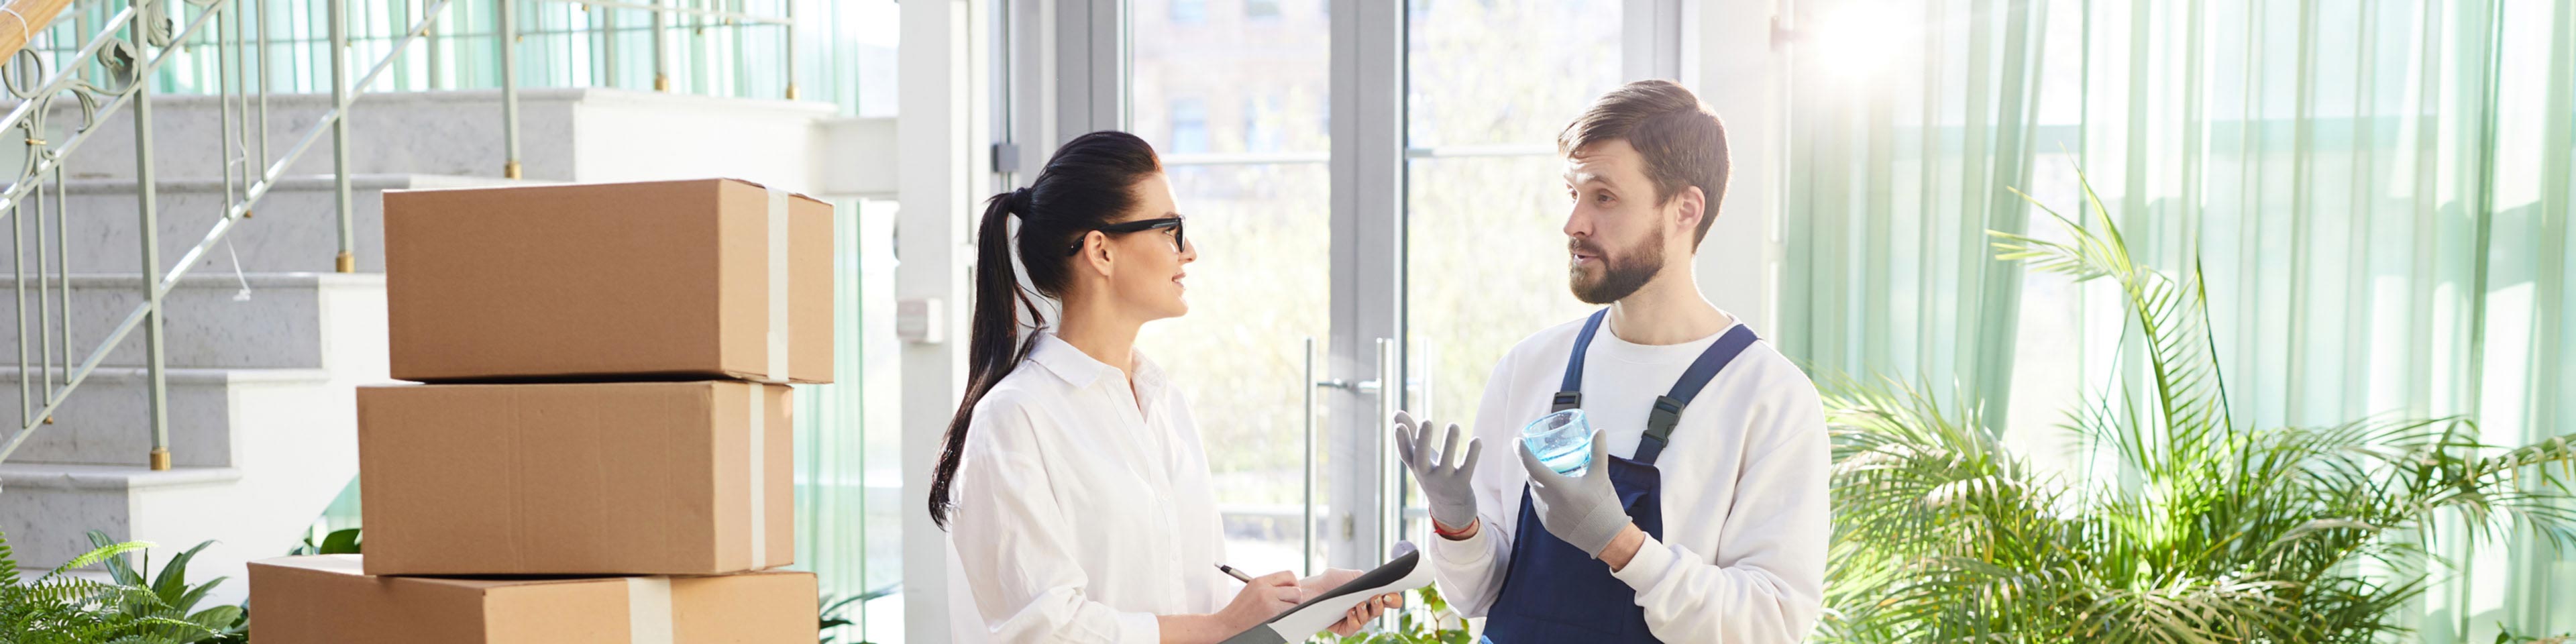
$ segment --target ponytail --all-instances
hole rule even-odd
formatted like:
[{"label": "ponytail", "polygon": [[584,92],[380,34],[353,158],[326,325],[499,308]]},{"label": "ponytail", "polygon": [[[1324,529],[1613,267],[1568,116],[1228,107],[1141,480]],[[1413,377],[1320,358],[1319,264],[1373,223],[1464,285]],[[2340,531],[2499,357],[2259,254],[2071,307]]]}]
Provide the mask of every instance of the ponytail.
[{"label": "ponytail", "polygon": [[[962,458],[976,405],[1027,357],[1047,323],[1034,295],[1060,297],[1071,272],[1061,250],[1101,225],[1111,222],[1136,205],[1132,186],[1161,168],[1151,147],[1129,133],[1108,131],[1085,134],[1064,144],[1029,186],[989,197],[978,227],[973,303],[970,323],[966,391],[947,429],[929,489],[928,508],[935,525],[947,527],[953,505],[951,485]],[[1012,261],[1015,250],[1007,223],[1013,215],[1021,219],[1016,252],[1037,295],[1022,287]],[[1028,337],[1020,339],[1020,311],[1028,312]]]}]

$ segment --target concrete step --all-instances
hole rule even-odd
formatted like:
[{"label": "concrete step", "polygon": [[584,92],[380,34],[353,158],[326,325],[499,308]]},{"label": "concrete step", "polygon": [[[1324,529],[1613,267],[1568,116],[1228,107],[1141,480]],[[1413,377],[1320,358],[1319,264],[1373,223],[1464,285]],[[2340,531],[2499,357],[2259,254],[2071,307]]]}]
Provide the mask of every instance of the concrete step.
[{"label": "concrete step", "polygon": [[[69,400],[120,401],[88,413],[68,408],[55,425],[39,428],[20,452],[0,465],[0,532],[5,530],[23,566],[48,569],[87,549],[86,530],[100,529],[114,539],[157,542],[156,556],[164,557],[208,539],[215,541],[190,567],[191,579],[232,578],[206,601],[237,604],[246,593],[245,562],[284,554],[357,473],[354,387],[362,383],[316,370],[192,370],[172,372],[172,440],[177,469],[159,473],[133,463],[38,463],[26,449],[90,428],[66,427],[92,415],[140,418],[140,370],[113,370],[82,386]],[[103,438],[132,444],[98,448],[114,454],[142,454],[142,425],[128,419],[116,435]],[[220,430],[224,450],[201,446],[208,430]],[[192,458],[190,453],[229,454],[228,462],[215,464]],[[182,390],[198,394],[191,413],[183,403]],[[210,417],[220,422],[182,425]]]},{"label": "concrete step", "polygon": [[[226,488],[244,475],[236,468],[204,467],[179,467],[164,472],[129,466],[0,463],[0,524],[22,569],[48,570],[91,548],[86,532],[97,529],[110,535],[133,534],[135,500],[156,490],[189,487]],[[167,557],[195,544],[156,543],[155,559],[166,561]],[[212,578],[192,568],[189,575],[193,582]]]},{"label": "concrete step", "polygon": [[[386,370],[384,277],[380,274],[292,273],[236,273],[208,269],[183,277],[164,298],[165,368],[324,368],[361,377],[382,377]],[[25,301],[29,319],[40,318],[51,340],[35,337],[37,324],[29,323],[28,360],[52,366],[77,365],[143,301],[143,280],[137,275],[75,275],[68,279],[70,352],[66,361],[62,344],[64,279],[26,280]],[[101,365],[137,367],[145,365],[143,334],[138,330],[119,343]],[[15,364],[20,353],[16,337],[0,333],[0,371]],[[0,286],[0,321],[18,319],[20,300]]]},{"label": "concrete step", "polygon": [[244,397],[232,412],[260,429],[239,435],[244,457],[233,467],[179,467],[159,473],[140,466],[0,462],[0,531],[5,531],[22,568],[50,569],[89,549],[86,532],[95,528],[118,540],[152,541],[157,561],[204,541],[215,541],[189,566],[190,579],[202,581],[220,576],[231,578],[203,604],[239,603],[246,594],[246,562],[286,554],[327,505],[356,476],[354,397],[344,387],[339,391]]},{"label": "concrete step", "polygon": [[[143,368],[97,368],[74,390],[52,416],[53,423],[40,425],[8,458],[6,462],[119,466],[149,465],[150,435],[148,381]],[[245,398],[322,390],[333,386],[330,372],[314,369],[228,370],[196,369],[165,369],[169,447],[174,465],[186,467],[225,467],[234,465],[240,406]],[[43,381],[24,381],[17,370],[0,371],[0,398],[15,399],[24,382],[41,402]],[[40,374],[60,388],[65,371],[52,369]],[[17,424],[13,414],[0,423]]]},{"label": "concrete step", "polygon": [[[252,217],[240,223],[191,270],[195,273],[236,270],[251,272],[328,272],[336,269],[339,228],[334,181],[328,175],[284,178],[254,206]],[[73,273],[140,273],[139,210],[136,183],[129,179],[71,180],[60,212],[69,213],[69,230],[57,232],[53,197],[47,197],[46,249],[36,249],[37,232],[30,218],[11,218],[25,227],[23,247],[0,242],[0,261],[13,261],[23,251],[31,268],[41,258],[47,266],[59,266],[63,260],[53,242],[67,232]],[[156,197],[160,258],[165,271],[174,266],[184,252],[200,243],[230,204],[220,179],[161,180]],[[353,176],[351,182],[357,265],[359,272],[382,272],[382,192],[389,190],[494,186],[523,183],[504,179],[410,174]]]},{"label": "concrete step", "polygon": [[[821,148],[815,123],[837,115],[830,103],[730,98],[597,88],[531,88],[520,91],[522,178],[590,182],[732,176],[799,191],[812,191]],[[423,174],[501,177],[505,160],[500,97],[496,89],[363,94],[351,108],[350,153],[352,174]],[[223,152],[231,143],[224,137],[221,103],[209,96],[155,95],[155,168],[160,176],[222,177]],[[66,162],[68,176],[78,179],[135,177],[130,108],[110,117]],[[280,156],[328,110],[328,94],[270,95],[267,134],[271,157]],[[327,133],[287,171],[289,175],[332,173],[332,145]],[[48,116],[55,137],[66,137],[78,121],[77,107],[64,100]],[[0,140],[0,167],[16,169],[24,142]],[[243,142],[257,141],[255,133],[236,138]]]}]

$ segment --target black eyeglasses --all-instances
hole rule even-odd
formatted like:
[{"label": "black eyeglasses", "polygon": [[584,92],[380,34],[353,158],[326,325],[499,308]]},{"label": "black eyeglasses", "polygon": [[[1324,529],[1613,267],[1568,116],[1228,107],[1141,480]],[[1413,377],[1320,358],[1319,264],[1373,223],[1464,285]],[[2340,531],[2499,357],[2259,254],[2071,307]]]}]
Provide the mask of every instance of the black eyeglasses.
[{"label": "black eyeglasses", "polygon": [[[1166,217],[1125,222],[1098,227],[1090,230],[1111,234],[1120,234],[1167,228],[1171,229],[1175,252],[1184,252],[1187,247],[1183,225],[1183,217],[1179,216]],[[1078,255],[1082,249],[1082,242],[1077,240],[1068,251],[1067,256]]]}]

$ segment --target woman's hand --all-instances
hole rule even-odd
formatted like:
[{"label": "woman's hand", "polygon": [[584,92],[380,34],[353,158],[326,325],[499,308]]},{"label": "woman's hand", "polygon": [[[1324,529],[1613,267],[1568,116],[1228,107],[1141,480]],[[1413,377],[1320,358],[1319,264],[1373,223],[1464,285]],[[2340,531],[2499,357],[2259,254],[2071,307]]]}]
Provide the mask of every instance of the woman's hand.
[{"label": "woman's hand", "polygon": [[1305,597],[1305,591],[1299,587],[1299,580],[1290,573],[1283,571],[1260,576],[1247,583],[1232,601],[1215,615],[1228,634],[1252,628],[1297,605]]},{"label": "woman's hand", "polygon": [[[1340,636],[1354,635],[1369,622],[1377,618],[1388,608],[1400,608],[1405,604],[1402,593],[1388,593],[1357,604],[1347,611],[1344,619],[1329,627],[1328,631]],[[1301,597],[1310,597],[1324,593],[1349,582],[1362,574],[1360,570],[1346,569],[1329,569],[1325,572],[1300,582],[1304,592]]]},{"label": "woman's hand", "polygon": [[1210,614],[1170,615],[1157,616],[1163,644],[1215,644],[1243,631],[1250,629],[1295,606],[1305,595],[1296,577],[1284,571],[1261,576],[1250,580],[1227,605]]},{"label": "woman's hand", "polygon": [[1338,636],[1348,636],[1356,634],[1370,622],[1382,614],[1386,609],[1403,607],[1403,595],[1399,593],[1390,593],[1375,597],[1356,605],[1347,612],[1345,618],[1327,629]]}]

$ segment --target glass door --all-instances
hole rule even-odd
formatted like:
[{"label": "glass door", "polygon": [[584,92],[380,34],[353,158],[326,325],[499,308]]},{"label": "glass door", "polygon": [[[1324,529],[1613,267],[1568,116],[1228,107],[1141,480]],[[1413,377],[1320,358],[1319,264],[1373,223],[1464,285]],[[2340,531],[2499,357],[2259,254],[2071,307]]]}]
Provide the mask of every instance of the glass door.
[{"label": "glass door", "polygon": [[1322,555],[1322,540],[1307,529],[1326,515],[1321,481],[1310,483],[1308,454],[1321,458],[1316,392],[1304,385],[1320,378],[1331,300],[1327,106],[1329,40],[1327,0],[1138,0],[1128,3],[1128,130],[1151,142],[1162,156],[1199,259],[1188,267],[1190,314],[1145,326],[1137,344],[1179,381],[1197,418],[1210,463],[1232,564],[1250,571],[1303,570]]}]

